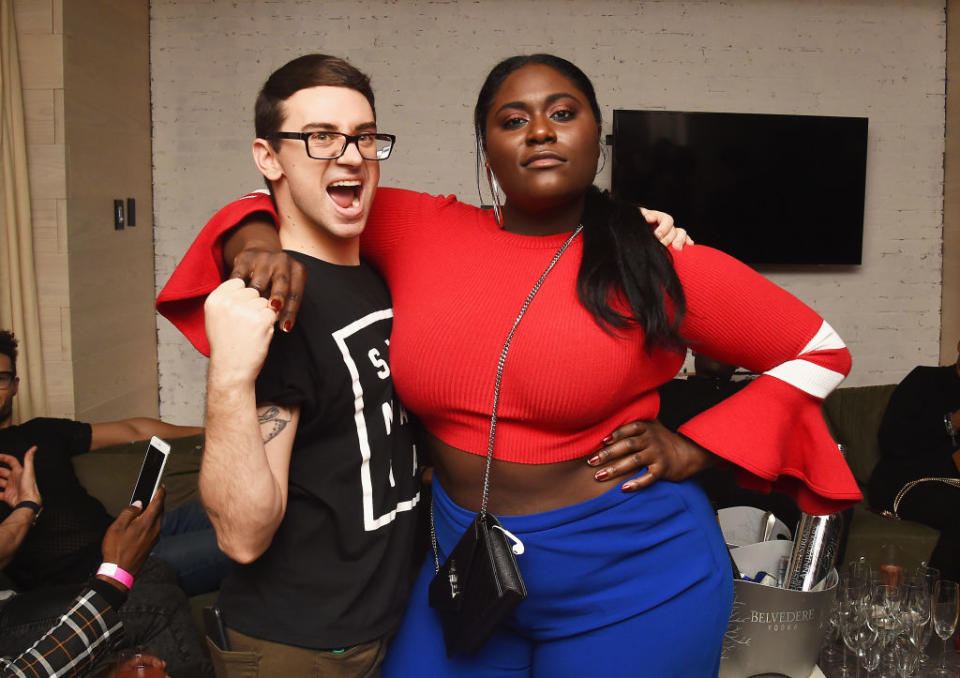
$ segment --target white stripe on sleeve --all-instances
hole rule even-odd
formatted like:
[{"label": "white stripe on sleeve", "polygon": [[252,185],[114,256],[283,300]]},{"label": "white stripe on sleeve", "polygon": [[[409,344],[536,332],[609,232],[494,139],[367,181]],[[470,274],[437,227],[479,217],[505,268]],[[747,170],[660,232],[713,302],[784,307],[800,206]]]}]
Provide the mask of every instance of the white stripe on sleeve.
[{"label": "white stripe on sleeve", "polygon": [[844,342],[825,320],[815,335],[802,350],[799,357],[776,366],[765,372],[764,374],[780,379],[805,392],[818,398],[823,399],[843,381],[846,375],[801,358],[804,355],[815,351],[832,350],[845,348]]},{"label": "white stripe on sleeve", "polygon": [[824,320],[819,329],[815,335],[801,351],[800,356],[813,351],[824,350],[832,350],[845,348],[845,344],[841,338],[832,327]]},{"label": "white stripe on sleeve", "polygon": [[845,375],[802,359],[795,359],[779,365],[764,373],[782,380],[803,391],[818,398],[823,399],[841,383]]}]

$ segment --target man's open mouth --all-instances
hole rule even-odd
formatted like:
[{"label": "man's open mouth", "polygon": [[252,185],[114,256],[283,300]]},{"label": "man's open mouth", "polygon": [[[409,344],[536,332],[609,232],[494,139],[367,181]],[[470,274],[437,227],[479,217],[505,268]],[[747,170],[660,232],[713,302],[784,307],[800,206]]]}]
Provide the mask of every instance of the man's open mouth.
[{"label": "man's open mouth", "polygon": [[345,209],[359,206],[360,202],[360,195],[362,187],[362,182],[358,180],[342,180],[331,183],[327,188],[327,192],[336,205]]}]

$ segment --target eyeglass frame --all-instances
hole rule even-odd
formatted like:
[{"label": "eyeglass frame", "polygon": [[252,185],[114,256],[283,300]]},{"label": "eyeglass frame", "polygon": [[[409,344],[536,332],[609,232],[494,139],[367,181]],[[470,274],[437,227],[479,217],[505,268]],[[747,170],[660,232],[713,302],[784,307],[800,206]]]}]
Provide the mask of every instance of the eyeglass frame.
[{"label": "eyeglass frame", "polygon": [[[303,140],[307,154],[311,159],[326,160],[334,160],[343,156],[350,144],[354,144],[363,159],[380,162],[389,158],[396,142],[396,135],[376,132],[365,132],[355,135],[351,135],[339,132],[320,130],[309,132],[276,132],[274,136],[280,139]],[[339,154],[332,156],[319,157],[311,155],[309,144],[309,138],[313,135],[318,133],[336,135],[344,138],[345,142]],[[381,140],[385,138],[389,139],[391,145],[386,157],[381,158],[377,157],[371,158],[364,156],[359,144],[360,137],[372,136]]]},{"label": "eyeglass frame", "polygon": [[0,385],[0,390],[6,390],[12,387],[17,378],[16,372],[12,371],[0,371],[0,381],[2,381],[2,377],[9,375],[9,382],[6,386]]}]

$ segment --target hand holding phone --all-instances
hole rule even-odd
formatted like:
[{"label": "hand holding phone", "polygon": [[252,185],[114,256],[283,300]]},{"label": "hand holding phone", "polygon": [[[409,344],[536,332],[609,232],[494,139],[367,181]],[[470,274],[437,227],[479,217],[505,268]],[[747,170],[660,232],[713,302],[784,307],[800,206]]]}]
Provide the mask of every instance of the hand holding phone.
[{"label": "hand holding phone", "polygon": [[148,505],[155,494],[159,485],[171,447],[168,443],[155,436],[150,440],[130,502],[131,505],[136,501],[141,501],[144,508]]},{"label": "hand holding phone", "polygon": [[[164,487],[159,487],[151,503],[141,509],[131,506],[124,508],[106,531],[101,544],[101,549],[104,562],[116,564],[130,574],[136,576],[157,543],[161,530],[165,496]],[[113,579],[107,575],[106,580]]]}]

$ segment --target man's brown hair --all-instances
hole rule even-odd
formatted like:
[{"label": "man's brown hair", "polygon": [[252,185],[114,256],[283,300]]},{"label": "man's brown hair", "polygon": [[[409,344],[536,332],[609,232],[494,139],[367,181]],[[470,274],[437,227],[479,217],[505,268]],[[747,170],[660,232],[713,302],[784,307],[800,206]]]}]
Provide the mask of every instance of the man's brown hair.
[{"label": "man's brown hair", "polygon": [[368,76],[342,58],[322,54],[309,54],[294,59],[273,72],[262,87],[255,104],[255,131],[257,138],[267,139],[276,151],[280,142],[276,135],[284,121],[283,102],[300,90],[318,86],[345,87],[359,92],[366,98],[375,114],[374,96]]}]

